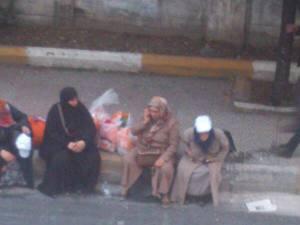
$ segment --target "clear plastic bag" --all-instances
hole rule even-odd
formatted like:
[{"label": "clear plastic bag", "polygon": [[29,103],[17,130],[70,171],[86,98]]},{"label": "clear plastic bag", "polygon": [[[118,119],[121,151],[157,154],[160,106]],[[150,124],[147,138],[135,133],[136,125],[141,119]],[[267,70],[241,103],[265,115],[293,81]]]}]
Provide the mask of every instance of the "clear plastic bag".
[{"label": "clear plastic bag", "polygon": [[98,131],[98,138],[98,147],[102,149],[110,152],[114,152],[116,151],[121,154],[125,154],[133,148],[134,144],[134,138],[129,127],[130,121],[131,121],[130,114],[126,112],[119,111],[111,115],[106,112],[105,107],[106,106],[115,104],[119,104],[119,98],[117,93],[113,89],[109,89],[102,95],[95,100],[90,107],[90,111],[92,115]]}]

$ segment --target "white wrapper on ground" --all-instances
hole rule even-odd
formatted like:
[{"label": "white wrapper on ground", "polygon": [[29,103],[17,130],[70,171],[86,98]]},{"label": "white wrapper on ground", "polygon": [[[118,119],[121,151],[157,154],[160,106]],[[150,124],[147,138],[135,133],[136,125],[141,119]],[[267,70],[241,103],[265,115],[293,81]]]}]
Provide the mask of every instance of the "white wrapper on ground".
[{"label": "white wrapper on ground", "polygon": [[249,212],[273,212],[277,210],[277,206],[276,205],[271,203],[270,199],[265,199],[261,200],[248,202],[246,204],[247,207]]}]

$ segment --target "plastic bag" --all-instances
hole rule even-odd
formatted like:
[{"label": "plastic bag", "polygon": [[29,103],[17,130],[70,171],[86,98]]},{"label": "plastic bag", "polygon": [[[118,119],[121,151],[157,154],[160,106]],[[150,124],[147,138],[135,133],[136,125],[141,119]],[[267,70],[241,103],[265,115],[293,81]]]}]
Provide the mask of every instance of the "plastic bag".
[{"label": "plastic bag", "polygon": [[117,151],[121,154],[125,154],[126,152],[131,150],[133,147],[134,138],[129,127],[128,126],[131,120],[130,118],[130,114],[126,112],[119,111],[111,115],[108,114],[105,110],[105,106],[115,104],[119,104],[119,98],[117,93],[113,89],[109,89],[102,95],[95,100],[90,107],[90,111],[92,115],[97,128],[98,133],[97,138],[98,145],[101,149],[106,151],[113,152]]},{"label": "plastic bag", "polygon": [[44,136],[44,133],[46,125],[46,121],[42,118],[41,117],[29,116],[28,119],[30,125],[32,130],[33,142],[34,147],[38,147],[42,144]]},{"label": "plastic bag", "polygon": [[131,129],[127,127],[128,128],[121,128],[118,130],[117,139],[117,144],[118,150],[117,148],[118,153],[122,155],[127,153],[129,151],[134,147],[134,142],[135,144],[136,137],[132,135],[131,130]]},{"label": "plastic bag", "polygon": [[[118,94],[113,90],[115,89],[110,89],[93,101],[91,105],[90,110],[91,113],[96,115],[99,118],[98,116],[102,117],[101,113],[104,113],[105,115],[109,115],[104,111],[104,106],[106,105],[110,105],[119,104],[119,99]],[[100,112],[100,116],[99,114]]]}]

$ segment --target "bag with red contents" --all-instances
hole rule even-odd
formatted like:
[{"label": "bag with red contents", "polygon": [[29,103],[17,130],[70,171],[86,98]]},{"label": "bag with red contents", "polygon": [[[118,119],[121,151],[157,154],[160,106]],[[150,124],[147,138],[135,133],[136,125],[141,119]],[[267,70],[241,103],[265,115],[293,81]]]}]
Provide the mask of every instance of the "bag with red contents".
[{"label": "bag with red contents", "polygon": [[46,125],[46,121],[42,118],[41,117],[29,116],[28,119],[30,125],[32,130],[33,139],[33,143],[34,147],[38,147],[42,144],[44,136],[45,127]]},{"label": "bag with red contents", "polygon": [[136,139],[136,137],[131,133],[131,129],[127,127],[128,128],[120,128],[118,132],[117,138],[118,143],[117,145],[118,149],[118,153],[122,155],[127,153],[129,151],[133,149]]},{"label": "bag with red contents", "polygon": [[113,89],[109,89],[109,90],[95,100],[92,104],[90,111],[98,128],[97,129],[98,133],[97,138],[98,146],[100,149],[112,152],[118,151],[120,154],[124,154],[128,151],[133,148],[133,140],[134,138],[128,126],[130,121],[130,114],[126,112],[119,111],[110,115],[106,111],[104,107],[110,105],[119,103],[118,95]]}]

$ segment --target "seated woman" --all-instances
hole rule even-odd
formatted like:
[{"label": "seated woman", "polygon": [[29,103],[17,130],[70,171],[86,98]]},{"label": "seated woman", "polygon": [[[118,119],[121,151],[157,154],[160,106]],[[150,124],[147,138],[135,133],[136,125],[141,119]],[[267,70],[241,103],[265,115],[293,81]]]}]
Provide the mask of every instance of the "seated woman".
[{"label": "seated woman", "polygon": [[127,196],[128,191],[137,180],[146,166],[152,168],[152,195],[161,199],[162,203],[166,206],[169,202],[169,198],[168,196],[173,179],[174,171],[175,154],[178,146],[179,138],[178,124],[176,119],[170,113],[166,99],[159,97],[153,97],[144,111],[144,116],[142,120],[132,128],[132,133],[138,137],[136,146],[131,152],[124,156],[124,167],[121,185],[122,185],[122,193],[123,197]]},{"label": "seated woman", "polygon": [[12,105],[4,100],[0,99],[0,186],[4,187],[16,185],[26,186],[30,188],[34,187],[33,175],[32,162],[32,158],[30,130],[27,116]]},{"label": "seated woman", "polygon": [[190,128],[185,131],[183,140],[186,145],[185,155],[182,158],[179,163],[171,197],[173,202],[178,201],[183,205],[185,201],[186,195],[199,196],[211,193],[212,195],[214,207],[219,205],[219,187],[221,180],[221,169],[225,158],[229,150],[229,146],[228,141],[223,131],[212,127],[211,121],[209,117],[204,115],[196,118],[194,127]]},{"label": "seated woman", "polygon": [[46,171],[42,183],[37,187],[41,192],[49,196],[70,192],[78,191],[89,192],[93,192],[98,180],[100,161],[100,156],[96,147],[95,141],[96,129],[91,116],[89,112],[83,104],[79,101],[77,93],[75,89],[71,87],[65,87],[60,94],[60,102],[52,106],[48,114],[46,124],[44,139],[40,151],[40,157],[46,161]]}]

